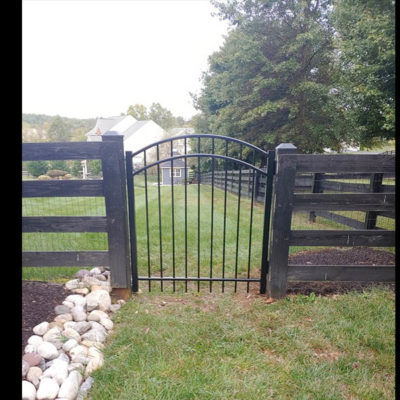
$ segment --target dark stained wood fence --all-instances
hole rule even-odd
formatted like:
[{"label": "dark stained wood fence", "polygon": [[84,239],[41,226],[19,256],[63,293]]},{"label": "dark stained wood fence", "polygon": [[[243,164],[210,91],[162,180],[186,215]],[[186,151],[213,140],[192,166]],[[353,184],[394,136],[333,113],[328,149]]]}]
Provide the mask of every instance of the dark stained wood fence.
[{"label": "dark stained wood fence", "polygon": [[[354,174],[347,173],[345,174],[331,174],[315,173],[313,176],[313,183],[311,189],[312,193],[336,192],[343,193],[349,193],[353,192],[364,193],[389,193],[394,194],[395,190],[395,185],[383,184],[383,178],[394,178],[393,174],[374,173]],[[395,219],[395,214],[384,210],[376,211],[365,211],[365,219],[362,221],[335,213],[329,212],[322,210],[312,210],[309,217],[310,222],[315,222],[317,216],[357,229],[385,229],[382,227],[377,227],[377,217],[382,216],[388,218]],[[350,180],[358,180],[369,181],[369,183],[360,183],[344,182],[345,179]]]},{"label": "dark stained wood fence", "polygon": [[[356,281],[395,281],[395,266],[323,265],[288,265],[289,246],[358,246],[391,247],[395,245],[395,231],[374,229],[377,223],[371,223],[378,215],[395,218],[395,186],[382,184],[382,177],[395,175],[395,154],[378,155],[310,155],[296,154],[296,148],[290,144],[282,144],[276,148],[277,160],[272,209],[271,237],[267,286],[267,293],[274,298],[285,297],[287,281],[313,281],[317,280]],[[131,288],[130,256],[126,190],[126,177],[122,136],[116,136],[109,132],[101,142],[45,143],[24,143],[22,147],[23,161],[52,160],[81,160],[100,159],[102,163],[103,180],[41,181],[22,181],[22,197],[46,197],[105,196],[106,217],[53,217],[22,217],[22,232],[106,232],[108,236],[108,251],[22,252],[22,263],[24,267],[85,266],[109,266],[111,271],[111,284],[113,288]],[[329,218],[356,229],[352,230],[290,230],[293,211],[304,211]],[[265,179],[256,173],[253,187],[252,174],[242,169],[241,181],[242,187],[240,192],[251,197],[254,186],[256,200],[263,201],[265,192]],[[369,216],[364,223],[332,213],[340,210],[364,211]],[[227,190],[238,194],[239,184],[238,171],[228,171]],[[359,178],[370,177],[370,184],[362,184],[338,182],[333,179],[354,178],[356,173]],[[225,172],[214,171],[214,185],[225,188]],[[205,172],[201,178],[201,183],[211,183],[210,177]],[[332,191],[340,193],[324,193],[324,191]]]},{"label": "dark stained wood fence", "polygon": [[22,181],[22,197],[84,197],[102,196],[105,200],[106,216],[80,217],[71,216],[49,217],[22,217],[22,232],[106,232],[108,237],[108,250],[102,251],[27,252],[22,253],[22,267],[89,266],[109,266],[111,274],[111,287],[116,288],[130,288],[130,270],[127,209],[126,190],[126,178],[124,158],[123,137],[109,132],[103,136],[103,142],[32,143],[23,143],[22,148],[22,161],[55,160],[81,160],[100,159],[102,164],[103,180],[72,180]]},{"label": "dark stained wood fence", "polygon": [[[273,199],[270,262],[267,283],[267,293],[274,298],[285,297],[287,281],[395,281],[395,266],[323,265],[288,265],[289,246],[356,246],[395,247],[395,231],[368,229],[364,226],[354,226],[356,230],[291,230],[292,212],[297,211],[307,211],[316,213],[338,211],[363,211],[377,215],[394,216],[395,208],[395,186],[378,185],[382,191],[376,192],[370,188],[376,182],[375,177],[384,174],[395,175],[395,155],[372,155],[368,154],[356,155],[312,155],[296,154],[296,148],[286,145],[279,145],[277,149],[277,166]],[[337,186],[320,179],[320,188],[314,188],[313,193],[299,193],[295,191],[296,174],[311,174],[368,174],[371,178],[371,184],[365,192],[355,193],[320,193],[321,188]]]},{"label": "dark stained wood fence", "polygon": [[[265,184],[266,178],[257,173],[255,175],[253,170],[243,169],[241,171],[240,181],[241,191],[240,189],[241,196],[246,196],[251,199],[252,195],[252,189],[254,186],[254,200],[260,202],[264,202],[265,196]],[[226,190],[237,195],[239,192],[239,170],[228,170],[226,175],[227,181]],[[214,171],[214,185],[220,189],[225,190],[225,171]],[[200,180],[202,184],[211,185],[212,181],[212,172],[202,172]],[[253,187],[253,176],[255,180]],[[267,169],[263,168],[261,169],[265,170]]]}]

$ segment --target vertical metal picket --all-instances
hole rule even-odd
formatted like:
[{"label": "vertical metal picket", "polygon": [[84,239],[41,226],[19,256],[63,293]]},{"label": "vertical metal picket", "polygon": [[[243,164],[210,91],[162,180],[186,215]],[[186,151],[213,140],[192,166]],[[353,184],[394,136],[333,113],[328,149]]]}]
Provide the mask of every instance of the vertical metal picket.
[{"label": "vertical metal picket", "polygon": [[138,284],[137,254],[136,230],[135,219],[135,202],[134,185],[134,181],[132,159],[132,152],[127,151],[125,160],[126,164],[127,178],[128,208],[129,216],[129,224],[130,240],[131,244],[130,248],[131,254],[131,267],[132,279],[131,283],[133,292],[137,293],[139,289]]}]

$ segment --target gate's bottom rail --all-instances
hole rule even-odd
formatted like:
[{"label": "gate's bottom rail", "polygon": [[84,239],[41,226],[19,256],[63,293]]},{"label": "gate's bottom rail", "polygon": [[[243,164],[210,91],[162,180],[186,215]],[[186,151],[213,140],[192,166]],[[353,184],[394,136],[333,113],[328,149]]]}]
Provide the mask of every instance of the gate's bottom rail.
[{"label": "gate's bottom rail", "polygon": [[188,281],[208,282],[212,281],[213,282],[259,282],[262,280],[259,278],[220,278],[198,277],[148,277],[140,276],[136,279],[143,281],[183,281],[190,282]]}]

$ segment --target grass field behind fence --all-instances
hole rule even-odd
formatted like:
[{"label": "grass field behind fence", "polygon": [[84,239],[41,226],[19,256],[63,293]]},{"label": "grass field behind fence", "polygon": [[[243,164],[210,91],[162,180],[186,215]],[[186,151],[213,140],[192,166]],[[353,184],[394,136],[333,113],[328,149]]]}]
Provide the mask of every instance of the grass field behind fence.
[{"label": "grass field behind fence", "polygon": [[[226,210],[225,263],[225,277],[233,277],[235,273],[235,266],[238,265],[238,276],[247,277],[250,250],[250,277],[259,278],[261,262],[264,204],[254,202],[251,238],[251,247],[249,242],[251,209],[251,199],[242,196],[240,203],[240,216],[239,235],[237,240],[238,197],[228,192]],[[53,198],[23,198],[23,216],[105,216],[104,198],[100,197],[55,197]],[[108,250],[107,233],[23,233],[22,244],[23,251],[73,251]],[[198,276],[198,185],[187,185],[187,276]],[[210,185],[200,185],[200,276],[210,276],[211,241],[211,214],[212,194]],[[161,223],[163,276],[173,276],[172,202],[171,186],[161,186]],[[145,194],[143,176],[135,177],[136,220],[139,275],[147,276],[148,272],[148,257],[146,223]],[[158,188],[153,183],[150,176],[148,188],[149,244],[150,250],[150,274],[160,276],[160,239],[158,199]],[[175,267],[175,276],[185,276],[185,194],[183,185],[174,185]],[[212,276],[222,276],[223,258],[224,191],[214,187],[213,256]],[[43,280],[51,279],[64,280],[71,277],[79,268],[66,267],[46,268],[23,268],[23,278]],[[292,229],[351,229],[318,216],[315,223],[309,223],[307,212],[293,214]],[[394,229],[394,220],[378,217],[378,226],[384,223],[386,229]],[[365,213],[358,212],[340,212],[344,215],[364,221]],[[289,252],[294,253],[311,248],[303,247],[291,247]],[[160,286],[159,282],[153,284]],[[236,259],[236,247],[238,252]]]}]

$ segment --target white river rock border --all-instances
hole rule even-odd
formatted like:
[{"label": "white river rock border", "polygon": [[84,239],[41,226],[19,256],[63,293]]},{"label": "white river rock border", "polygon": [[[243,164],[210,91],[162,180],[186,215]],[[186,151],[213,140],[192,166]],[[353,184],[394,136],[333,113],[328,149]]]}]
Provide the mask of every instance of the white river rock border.
[{"label": "white river rock border", "polygon": [[119,310],[125,300],[119,300],[113,305],[111,301],[110,271],[101,267],[96,267],[89,270],[85,269],[79,270],[76,274],[76,278],[66,282],[65,287],[74,293],[66,297],[62,304],[55,307],[57,317],[51,322],[44,321],[33,328],[33,334],[28,340],[22,359],[22,400],[83,400],[86,396],[93,383],[92,372],[102,367],[104,360],[102,350],[107,336],[112,332],[113,326],[111,314]]}]

